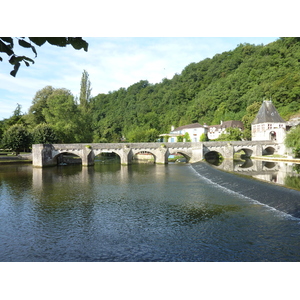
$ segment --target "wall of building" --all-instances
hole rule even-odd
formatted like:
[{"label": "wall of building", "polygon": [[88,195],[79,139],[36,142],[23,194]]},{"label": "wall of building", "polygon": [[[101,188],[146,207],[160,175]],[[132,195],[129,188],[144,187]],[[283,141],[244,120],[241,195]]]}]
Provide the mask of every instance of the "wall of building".
[{"label": "wall of building", "polygon": [[253,141],[273,140],[279,143],[283,143],[286,135],[286,124],[284,123],[262,123],[260,124],[256,124],[251,126],[252,133],[251,131],[252,138],[252,142]]},{"label": "wall of building", "polygon": [[[192,143],[193,142],[199,142],[200,140],[200,136],[204,133],[206,133],[206,128],[202,127],[204,128],[190,128],[184,129],[180,131],[172,131],[172,133],[183,135],[186,133],[188,133],[190,137]],[[177,138],[171,137],[168,140],[168,142],[176,142],[177,140]]]}]

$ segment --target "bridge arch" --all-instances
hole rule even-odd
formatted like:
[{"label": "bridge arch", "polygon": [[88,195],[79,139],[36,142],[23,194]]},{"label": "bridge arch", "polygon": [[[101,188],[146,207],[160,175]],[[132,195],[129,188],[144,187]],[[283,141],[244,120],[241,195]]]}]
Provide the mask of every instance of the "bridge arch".
[{"label": "bridge arch", "polygon": [[156,162],[156,158],[155,154],[147,150],[136,150],[138,151],[134,151],[132,156],[132,160],[136,160],[146,162],[151,162],[155,163]]},{"label": "bridge arch", "polygon": [[204,159],[208,162],[212,164],[219,165],[223,159],[224,157],[221,153],[215,150],[211,150],[213,151],[209,151],[204,154]]},{"label": "bridge arch", "polygon": [[57,165],[72,164],[82,164],[82,158],[80,154],[76,151],[73,151],[67,150],[65,151],[60,151],[52,158],[53,164]]},{"label": "bridge arch", "polygon": [[120,155],[116,152],[112,151],[101,151],[101,152],[94,154],[93,160],[94,162],[97,161],[108,162],[110,160],[112,161],[118,159],[116,158],[121,159]]},{"label": "bridge arch", "polygon": [[[248,148],[241,148],[237,149],[234,153],[235,154],[239,154],[237,153],[243,152],[244,152],[244,157],[245,156],[248,157],[248,158],[252,156],[253,152],[253,150]],[[241,153],[241,156],[243,156],[243,154]]]},{"label": "bridge arch", "polygon": [[263,155],[272,155],[274,154],[276,150],[275,147],[271,146],[267,146],[267,147],[263,149],[262,154]]},{"label": "bridge arch", "polygon": [[92,161],[91,159],[92,164],[94,164],[95,158],[100,156],[102,154],[108,153],[112,153],[118,155],[121,161],[122,161],[122,154],[120,150],[121,149],[114,149],[116,148],[109,149],[103,148],[105,149],[98,148],[94,148],[96,149],[92,149],[91,155],[92,157]]},{"label": "bridge arch", "polygon": [[177,155],[175,154],[179,155],[178,154],[182,156],[183,156],[187,163],[191,160],[191,158],[190,154],[186,153],[186,151],[173,149],[169,149],[167,153],[168,157],[171,155]]}]

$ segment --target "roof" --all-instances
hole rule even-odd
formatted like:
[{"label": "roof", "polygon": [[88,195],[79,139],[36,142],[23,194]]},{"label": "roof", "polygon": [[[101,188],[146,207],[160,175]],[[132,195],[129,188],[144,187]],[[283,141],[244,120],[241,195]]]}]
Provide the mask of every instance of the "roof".
[{"label": "roof", "polygon": [[165,136],[172,137],[183,136],[181,134],[173,133],[170,133],[166,134],[161,134],[158,136]]},{"label": "roof", "polygon": [[267,123],[286,123],[281,117],[272,102],[273,101],[268,101],[264,100],[258,112],[256,117],[252,123],[252,124]]},{"label": "roof", "polygon": [[224,121],[220,123],[222,124],[218,125],[211,125],[207,127],[212,128],[214,128],[212,127],[219,128],[237,128],[244,129],[244,127],[243,122],[234,120],[229,120],[231,121]]},{"label": "roof", "polygon": [[173,130],[172,131],[172,132],[184,130],[182,129],[200,128],[204,128],[202,127],[204,126],[198,123],[192,123],[194,124],[190,124],[178,127]]}]

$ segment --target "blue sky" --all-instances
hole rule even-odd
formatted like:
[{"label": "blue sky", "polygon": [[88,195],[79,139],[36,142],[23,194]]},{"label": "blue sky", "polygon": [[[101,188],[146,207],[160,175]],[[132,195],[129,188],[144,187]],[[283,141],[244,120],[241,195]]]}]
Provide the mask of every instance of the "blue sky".
[{"label": "blue sky", "polygon": [[180,73],[189,63],[197,62],[221,52],[232,50],[240,43],[265,44],[275,41],[278,37],[172,37],[120,37],[102,37],[83,38],[89,43],[89,51],[76,50],[69,46],[65,48],[60,48],[46,44],[41,47],[36,46],[38,54],[36,59],[30,49],[16,48],[16,52],[34,59],[35,63],[27,67],[23,63],[15,78],[8,74],[13,69],[2,54],[3,60],[0,64],[0,120],[11,116],[18,103],[22,106],[22,112],[27,112],[37,91],[48,85],[58,88],[65,88],[70,90],[74,96],[79,96],[80,82],[83,70],[86,70],[89,74],[92,87],[92,95],[117,90],[122,87],[126,88],[141,80],[147,80],[151,83],[158,83],[164,78],[172,78],[176,73]]}]

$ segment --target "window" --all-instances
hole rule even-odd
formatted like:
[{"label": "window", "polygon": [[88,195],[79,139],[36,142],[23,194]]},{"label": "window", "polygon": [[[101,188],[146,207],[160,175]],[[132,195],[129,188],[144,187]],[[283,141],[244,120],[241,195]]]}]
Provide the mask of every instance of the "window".
[{"label": "window", "polygon": [[272,124],[268,124],[268,129],[272,129]]}]

